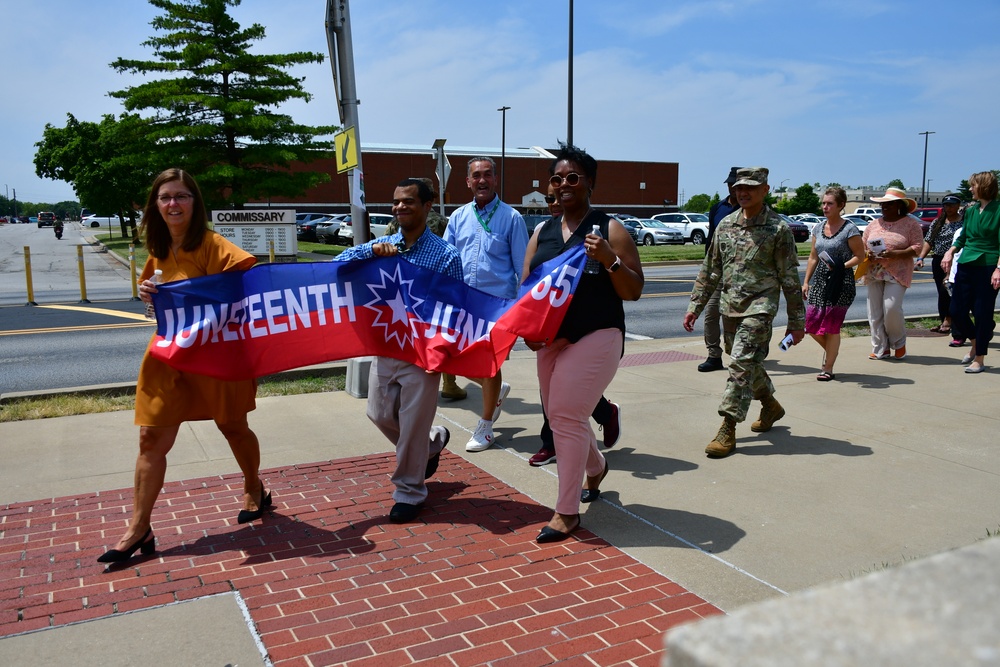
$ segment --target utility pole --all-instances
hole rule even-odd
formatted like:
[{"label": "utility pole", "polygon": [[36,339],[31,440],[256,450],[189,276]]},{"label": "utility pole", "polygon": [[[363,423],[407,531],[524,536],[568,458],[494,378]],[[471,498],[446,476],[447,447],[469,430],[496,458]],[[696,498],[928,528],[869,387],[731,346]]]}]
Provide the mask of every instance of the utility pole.
[{"label": "utility pole", "polygon": [[500,200],[504,202],[504,179],[505,171],[504,167],[505,159],[505,119],[506,111],[512,107],[506,106],[501,106],[503,107],[496,109],[502,113],[502,129],[501,156],[500,179]]},{"label": "utility pole", "polygon": [[[348,0],[327,0],[326,23],[328,46],[341,123],[346,128],[353,127],[355,131],[354,137],[357,145],[358,157],[356,169],[363,175],[361,150],[361,138],[357,108],[360,103],[357,96]],[[351,220],[355,237],[354,242],[359,245],[367,242],[370,238],[369,218],[366,207],[358,205],[360,198],[356,192],[351,195]],[[350,180],[353,188],[354,179]]]},{"label": "utility pole", "polygon": [[926,188],[926,167],[927,163],[928,141],[929,135],[936,132],[930,131],[926,131],[917,134],[923,135],[925,138],[924,157],[923,164],[922,185],[922,189],[920,206],[925,206]]},{"label": "utility pole", "polygon": [[573,0],[569,0],[569,24],[568,47],[568,100],[567,137],[566,141],[568,145],[573,145],[573,53],[574,49],[573,38],[574,8]]}]

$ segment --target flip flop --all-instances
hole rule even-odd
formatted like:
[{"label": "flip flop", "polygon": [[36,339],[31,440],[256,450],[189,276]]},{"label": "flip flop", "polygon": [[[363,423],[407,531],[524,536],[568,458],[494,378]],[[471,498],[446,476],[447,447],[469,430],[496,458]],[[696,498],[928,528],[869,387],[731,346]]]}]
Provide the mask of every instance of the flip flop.
[{"label": "flip flop", "polygon": [[928,330],[931,332],[938,333],[944,333],[940,325],[932,327]]},{"label": "flip flop", "polygon": [[819,381],[827,382],[835,379],[836,377],[834,373],[823,371],[818,374],[816,378]]}]

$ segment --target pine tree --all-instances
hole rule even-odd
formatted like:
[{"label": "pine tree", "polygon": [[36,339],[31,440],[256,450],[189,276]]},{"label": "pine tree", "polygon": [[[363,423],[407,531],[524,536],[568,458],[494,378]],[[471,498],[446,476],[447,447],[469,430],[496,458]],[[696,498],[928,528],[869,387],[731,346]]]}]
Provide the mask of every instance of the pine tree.
[{"label": "pine tree", "polygon": [[122,100],[126,110],[150,113],[150,137],[155,143],[159,168],[182,167],[195,175],[210,206],[224,202],[237,207],[248,201],[277,196],[294,198],[330,177],[326,172],[290,171],[291,162],[308,163],[328,155],[333,143],[320,137],[332,135],[336,126],[303,126],[277,110],[282,103],[294,99],[311,100],[300,80],[284,70],[299,64],[324,62],[324,54],[305,52],[276,55],[251,55],[249,46],[265,37],[265,28],[257,23],[244,30],[227,12],[242,0],[147,0],[164,12],[150,23],[158,33],[142,44],[152,48],[157,59],[150,61],[118,59],[110,65],[118,72],[163,76],[110,94]]}]

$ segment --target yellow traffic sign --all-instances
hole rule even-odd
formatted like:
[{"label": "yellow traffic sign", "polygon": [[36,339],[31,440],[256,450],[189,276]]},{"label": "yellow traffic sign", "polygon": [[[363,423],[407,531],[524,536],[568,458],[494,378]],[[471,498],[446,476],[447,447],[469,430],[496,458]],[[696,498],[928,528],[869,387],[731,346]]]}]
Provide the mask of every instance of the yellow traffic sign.
[{"label": "yellow traffic sign", "polygon": [[350,127],[335,135],[335,155],[337,171],[338,174],[343,173],[358,166],[359,162],[359,149],[356,139],[356,132],[354,127]]}]

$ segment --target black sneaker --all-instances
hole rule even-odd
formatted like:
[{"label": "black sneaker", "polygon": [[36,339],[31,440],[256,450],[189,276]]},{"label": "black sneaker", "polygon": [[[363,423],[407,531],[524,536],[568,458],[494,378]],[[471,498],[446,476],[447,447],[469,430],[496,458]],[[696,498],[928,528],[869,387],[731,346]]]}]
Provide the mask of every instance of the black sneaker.
[{"label": "black sneaker", "polygon": [[708,357],[705,361],[698,365],[697,370],[700,372],[709,372],[719,370],[723,370],[724,367],[722,362],[721,357]]},{"label": "black sneaker", "polygon": [[[438,453],[430,457],[428,460],[425,471],[425,480],[428,479],[435,474],[439,466],[440,458],[440,451]],[[444,438],[444,444],[442,448],[442,452],[446,448],[448,443],[450,440],[450,432],[446,427],[442,427],[445,433]]]},{"label": "black sneaker", "polygon": [[407,523],[413,521],[418,515],[422,507],[421,503],[416,505],[407,503],[397,502],[390,511],[389,518],[392,523]]}]

